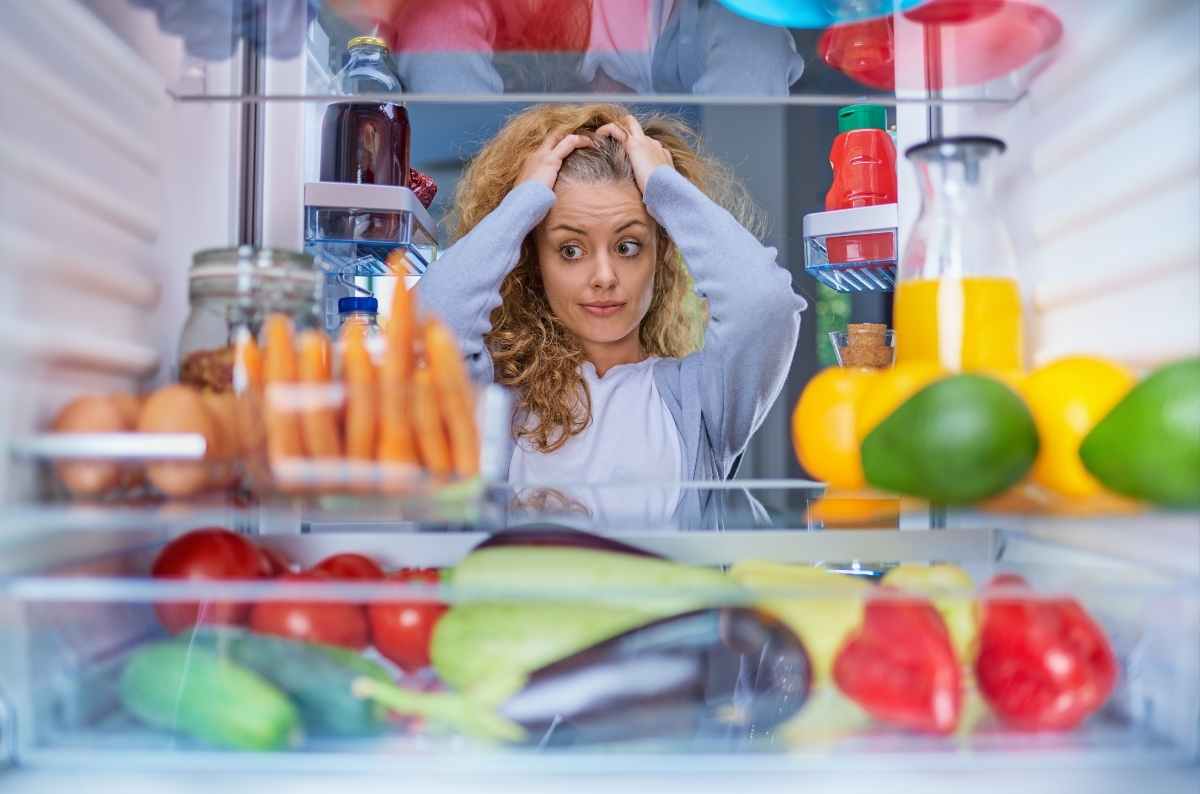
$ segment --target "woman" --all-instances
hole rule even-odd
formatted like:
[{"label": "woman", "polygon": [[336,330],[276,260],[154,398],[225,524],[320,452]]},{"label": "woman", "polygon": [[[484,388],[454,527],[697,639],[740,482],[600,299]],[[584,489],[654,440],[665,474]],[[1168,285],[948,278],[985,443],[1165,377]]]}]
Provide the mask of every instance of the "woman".
[{"label": "woman", "polygon": [[[475,378],[512,386],[516,398],[509,480],[531,482],[710,480],[727,478],[782,387],[793,354],[805,301],[792,291],[789,273],[775,264],[775,250],[767,248],[704,191],[719,195],[734,183],[720,167],[695,152],[685,125],[657,117],[640,122],[618,105],[536,106],[512,118],[472,161],[460,183],[456,200],[459,240],[431,267],[418,285],[422,305],[443,317],[456,331]],[[691,278],[698,295],[707,299],[707,315],[692,293]]]}]

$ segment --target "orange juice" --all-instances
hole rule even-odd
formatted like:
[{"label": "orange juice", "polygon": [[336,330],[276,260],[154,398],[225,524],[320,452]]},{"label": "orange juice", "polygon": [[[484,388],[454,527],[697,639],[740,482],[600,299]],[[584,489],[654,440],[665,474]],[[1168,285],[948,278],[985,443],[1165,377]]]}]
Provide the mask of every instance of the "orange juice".
[{"label": "orange juice", "polygon": [[1009,277],[972,277],[929,279],[902,282],[897,286],[894,302],[894,318],[897,363],[922,361],[936,363],[949,370],[1014,370],[1022,368],[1022,327],[1020,294],[1017,281]]}]

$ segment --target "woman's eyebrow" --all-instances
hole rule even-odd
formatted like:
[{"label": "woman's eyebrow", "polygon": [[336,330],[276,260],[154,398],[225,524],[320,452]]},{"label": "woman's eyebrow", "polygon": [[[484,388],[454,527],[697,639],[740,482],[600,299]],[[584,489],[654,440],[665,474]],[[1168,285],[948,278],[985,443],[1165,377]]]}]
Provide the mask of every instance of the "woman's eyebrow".
[{"label": "woman's eyebrow", "polygon": [[632,219],[617,227],[615,231],[618,232],[622,231],[634,225],[639,225],[648,228],[648,227],[641,219]]},{"label": "woman's eyebrow", "polygon": [[569,225],[560,223],[550,227],[549,231],[554,231],[563,230],[586,236],[588,234],[585,230],[570,226]]}]

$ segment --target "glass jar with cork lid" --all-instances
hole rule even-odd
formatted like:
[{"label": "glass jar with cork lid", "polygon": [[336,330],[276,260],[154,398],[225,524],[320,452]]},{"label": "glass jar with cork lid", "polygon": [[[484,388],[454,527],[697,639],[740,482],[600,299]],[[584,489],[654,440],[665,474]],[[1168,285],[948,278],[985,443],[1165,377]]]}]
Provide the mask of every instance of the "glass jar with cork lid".
[{"label": "glass jar with cork lid", "polygon": [[235,392],[233,375],[236,339],[244,332],[256,337],[267,314],[281,313],[289,317],[297,328],[318,326],[319,319],[321,277],[312,256],[289,250],[241,246],[234,248],[206,249],[195,253],[188,278],[190,311],[181,335],[178,357],[178,379],[182,383],[218,393]]},{"label": "glass jar with cork lid", "polygon": [[890,368],[894,361],[894,332],[881,323],[852,323],[847,326],[847,330],[842,332],[830,332],[830,338],[838,364],[843,367],[878,369]]}]

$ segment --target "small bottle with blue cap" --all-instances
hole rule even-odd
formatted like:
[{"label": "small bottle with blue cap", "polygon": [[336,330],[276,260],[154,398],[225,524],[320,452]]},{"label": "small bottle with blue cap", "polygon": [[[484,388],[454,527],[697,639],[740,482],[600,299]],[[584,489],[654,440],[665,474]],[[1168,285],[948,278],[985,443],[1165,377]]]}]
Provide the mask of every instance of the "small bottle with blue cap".
[{"label": "small bottle with blue cap", "polygon": [[344,328],[349,325],[363,325],[368,338],[381,332],[378,322],[378,300],[370,296],[350,296],[340,298],[338,302],[339,327]]},{"label": "small bottle with blue cap", "polygon": [[378,321],[378,301],[375,297],[356,295],[338,299],[338,306],[340,334],[343,334],[348,327],[358,325],[363,327],[367,347],[373,357],[381,355],[384,342],[383,333]]}]

